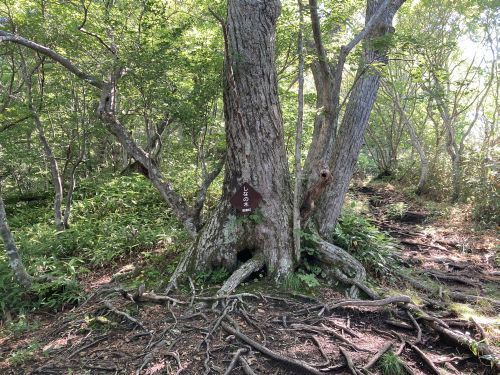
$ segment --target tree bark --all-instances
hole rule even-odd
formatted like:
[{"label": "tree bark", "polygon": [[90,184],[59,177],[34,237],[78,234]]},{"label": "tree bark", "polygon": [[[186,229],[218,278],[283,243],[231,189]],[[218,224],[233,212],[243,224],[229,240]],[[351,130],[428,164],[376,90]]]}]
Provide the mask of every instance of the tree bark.
[{"label": "tree bark", "polygon": [[[393,31],[392,23],[393,17],[404,1],[393,0],[387,6],[387,2],[374,0],[368,0],[366,15],[366,29],[371,25],[370,31],[367,33],[360,64],[340,128],[338,135],[335,142],[333,154],[329,162],[333,180],[323,195],[316,217],[319,233],[325,238],[331,238],[333,229],[340,215],[341,210],[361,147],[363,143],[364,135],[380,83],[381,71],[375,64],[387,64],[387,49],[374,43],[375,38],[379,38]],[[370,23],[372,17],[377,16],[378,20],[375,24]],[[385,6],[383,13],[377,12],[380,6]]]},{"label": "tree bark", "polygon": [[25,268],[23,264],[15,243],[7,221],[4,203],[0,196],[0,235],[3,241],[4,245],[9,264],[13,271],[16,279],[18,283],[22,286],[27,289],[31,287],[32,283],[32,277],[28,273]]},{"label": "tree bark", "polygon": [[302,186],[302,160],[301,156],[302,140],[303,127],[304,107],[304,64],[303,33],[304,27],[303,10],[302,1],[298,0],[299,16],[299,33],[297,51],[299,56],[298,79],[298,103],[296,129],[295,154],[295,178],[293,200],[293,230],[294,250],[295,260],[299,261],[301,256],[300,229],[301,229],[300,212],[300,201]]},{"label": "tree bark", "polygon": [[[277,280],[289,274],[293,267],[292,212],[292,199],[284,139],[282,117],[278,98],[277,77],[274,61],[275,53],[276,21],[280,13],[281,6],[278,0],[267,1],[257,0],[230,0],[228,6],[227,23],[220,20],[223,25],[226,45],[224,103],[227,147],[225,173],[222,196],[218,206],[173,276],[172,281],[185,270],[199,271],[222,266],[232,272],[238,267],[238,255],[263,259],[269,273]],[[262,201],[252,221],[247,217],[241,217],[229,203],[230,198],[245,181],[262,195]]]}]

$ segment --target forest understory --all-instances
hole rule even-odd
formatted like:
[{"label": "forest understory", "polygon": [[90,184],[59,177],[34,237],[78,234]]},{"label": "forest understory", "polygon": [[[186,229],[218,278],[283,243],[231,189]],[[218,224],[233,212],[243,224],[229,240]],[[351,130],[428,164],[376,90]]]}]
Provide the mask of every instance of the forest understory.
[{"label": "forest understory", "polygon": [[131,255],[109,270],[98,269],[83,278],[86,299],[79,306],[54,314],[39,313],[29,317],[31,329],[20,332],[6,330],[0,336],[0,373],[6,374],[322,374],[495,374],[498,369],[500,333],[498,315],[500,303],[498,294],[500,278],[493,231],[475,232],[463,212],[443,218],[433,218],[433,213],[416,201],[409,200],[389,183],[380,183],[353,188],[351,196],[366,203],[369,215],[379,229],[388,233],[397,240],[395,257],[400,265],[383,278],[373,280],[378,299],[350,300],[341,292],[343,286],[319,286],[305,290],[271,287],[257,275],[230,296],[214,296],[220,284],[205,289],[191,280],[175,294],[164,295],[161,290],[152,291],[142,287],[125,290],[121,281],[132,269],[146,267],[147,260]]}]

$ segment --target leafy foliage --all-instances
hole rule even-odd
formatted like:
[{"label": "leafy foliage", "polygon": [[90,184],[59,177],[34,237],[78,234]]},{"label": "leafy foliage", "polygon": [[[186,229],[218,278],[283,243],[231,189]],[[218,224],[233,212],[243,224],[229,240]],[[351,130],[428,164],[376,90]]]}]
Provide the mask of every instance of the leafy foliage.
[{"label": "leafy foliage", "polygon": [[383,355],[378,362],[378,366],[380,370],[383,375],[402,375],[406,374],[406,372],[400,358],[392,351],[389,351]]},{"label": "leafy foliage", "polygon": [[344,210],[335,229],[334,238],[334,243],[346,250],[358,259],[365,267],[369,271],[378,276],[387,275],[390,268],[395,266],[396,262],[393,256],[394,247],[394,243],[391,237],[384,233],[379,231],[370,221],[356,212],[351,207]]},{"label": "leafy foliage", "polygon": [[[185,239],[186,235],[179,227],[170,212],[149,182],[140,175],[113,177],[107,181],[87,181],[81,185],[75,196],[74,211],[72,226],[64,232],[57,232],[51,224],[50,206],[47,201],[42,201],[33,207],[22,202],[11,206],[9,213],[10,222],[25,263],[32,274],[50,276],[51,282],[35,283],[31,291],[24,293],[13,280],[13,276],[4,259],[4,253],[0,253],[0,306],[3,311],[29,309],[38,307],[52,310],[76,304],[82,296],[78,280],[89,271],[89,267],[108,267],[126,256],[155,247],[159,243],[171,243],[173,238]],[[151,282],[161,277],[150,273],[155,270],[144,270],[146,274],[138,275],[137,284],[148,278]]]}]

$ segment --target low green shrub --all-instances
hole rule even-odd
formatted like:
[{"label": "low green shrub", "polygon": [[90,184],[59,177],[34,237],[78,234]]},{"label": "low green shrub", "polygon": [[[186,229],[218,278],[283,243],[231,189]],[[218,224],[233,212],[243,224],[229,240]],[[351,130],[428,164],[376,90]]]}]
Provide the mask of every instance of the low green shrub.
[{"label": "low green shrub", "polygon": [[[160,242],[169,244],[169,250],[178,250],[173,239],[178,238],[186,239],[185,231],[181,229],[168,208],[150,182],[140,175],[132,175],[96,180],[88,180],[81,183],[75,192],[70,224],[70,228],[61,232],[56,231],[52,222],[52,200],[39,200],[33,205],[23,201],[13,202],[7,207],[9,222],[24,263],[31,275],[50,275],[51,282],[36,283],[30,291],[23,291],[15,282],[6,260],[4,252],[0,252],[0,320],[8,311],[14,314],[39,308],[44,308],[54,310],[77,303],[81,297],[81,288],[78,283],[78,279],[92,268],[108,266],[128,255],[150,250]],[[165,277],[163,274],[155,275],[156,278]]]},{"label": "low green shrub", "polygon": [[389,351],[382,356],[378,362],[378,366],[380,370],[383,375],[403,375],[407,373],[402,363],[400,358],[393,352]]},{"label": "low green shrub", "polygon": [[387,234],[378,230],[369,220],[353,210],[353,207],[346,207],[343,212],[334,231],[334,243],[347,251],[363,264],[367,271],[377,276],[381,276],[388,275],[390,268],[396,266],[396,261],[393,255],[395,247],[394,240]]}]

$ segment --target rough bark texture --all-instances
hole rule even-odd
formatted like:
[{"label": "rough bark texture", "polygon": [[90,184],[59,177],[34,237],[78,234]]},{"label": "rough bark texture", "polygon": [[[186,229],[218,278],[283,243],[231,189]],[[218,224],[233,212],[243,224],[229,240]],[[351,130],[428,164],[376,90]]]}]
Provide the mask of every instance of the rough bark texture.
[{"label": "rough bark texture", "polygon": [[302,183],[302,161],[301,157],[302,139],[303,128],[304,106],[304,67],[305,63],[304,59],[303,42],[304,18],[301,0],[298,0],[299,12],[299,33],[297,51],[299,56],[298,77],[298,100],[296,130],[295,153],[295,178],[293,200],[293,225],[294,247],[294,252],[295,260],[299,262],[301,255],[300,230],[301,229],[300,212],[300,202]]},{"label": "rough bark texture", "polygon": [[[174,277],[187,269],[198,271],[222,266],[229,270],[236,269],[240,260],[256,255],[262,257],[269,273],[278,279],[292,271],[293,254],[291,222],[292,214],[292,201],[288,169],[284,143],[282,119],[278,97],[276,73],[274,61],[276,21],[280,13],[280,1],[246,0],[230,0],[228,8],[227,24],[224,24],[226,41],[226,83],[224,93],[227,151],[225,173],[222,196],[218,206],[178,269]],[[263,198],[253,220],[239,216],[229,203],[229,199],[245,181],[259,192]]]},{"label": "rough bark texture", "polygon": [[[383,36],[393,31],[392,24],[393,17],[404,1],[393,0],[387,5],[385,1],[368,0],[366,13],[367,29],[372,16],[380,14],[376,24],[371,23],[371,30],[367,33],[363,48],[362,58],[340,128],[334,147],[334,151],[330,161],[330,169],[334,179],[327,189],[323,197],[321,207],[316,216],[320,234],[326,238],[330,238],[332,230],[338,220],[344,200],[364,138],[364,134],[380,83],[381,72],[374,64],[387,64],[387,50],[383,47],[377,46],[374,42],[375,38]],[[381,4],[387,7],[382,14],[376,12]]]},{"label": "rough bark texture", "polygon": [[14,273],[15,277],[19,284],[25,288],[30,288],[32,283],[32,278],[27,272],[24,266],[20,257],[7,221],[4,203],[0,196],[0,235],[3,241],[9,265],[12,269]]}]

